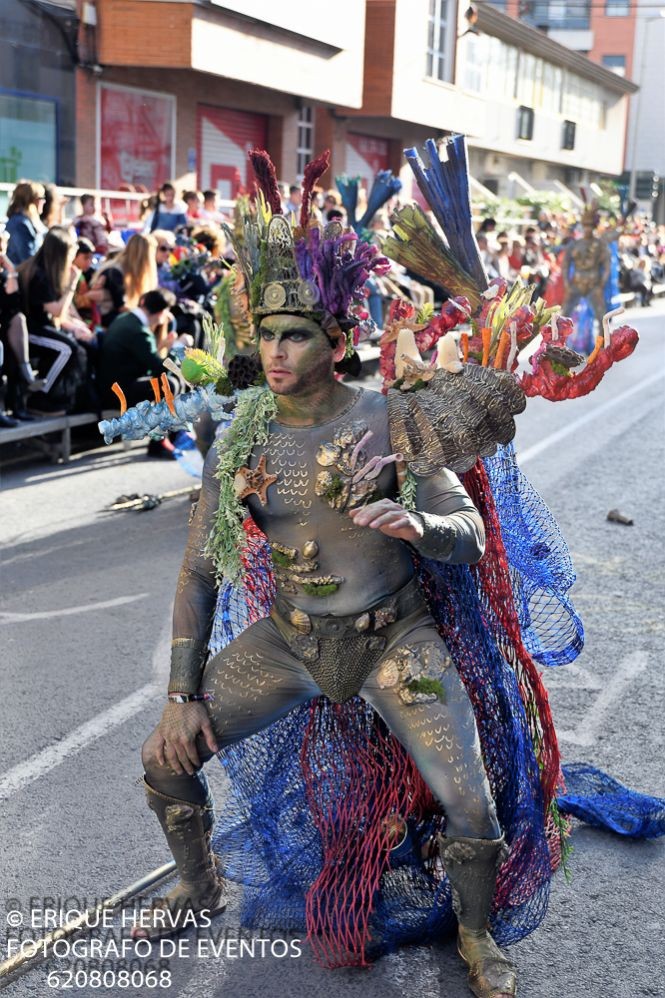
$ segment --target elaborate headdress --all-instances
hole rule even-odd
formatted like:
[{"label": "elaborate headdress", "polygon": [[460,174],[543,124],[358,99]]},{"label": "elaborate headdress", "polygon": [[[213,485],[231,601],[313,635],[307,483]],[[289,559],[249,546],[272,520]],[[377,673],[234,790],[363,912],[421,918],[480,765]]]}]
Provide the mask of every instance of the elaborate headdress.
[{"label": "elaborate headdress", "polygon": [[384,273],[390,265],[376,248],[358,240],[356,233],[337,222],[321,225],[310,213],[312,187],[329,166],[329,151],[325,152],[306,166],[303,187],[303,198],[299,224],[286,218],[282,212],[274,165],[264,150],[252,150],[249,155],[260,190],[255,213],[247,212],[242,221],[243,231],[241,240],[227,227],[226,232],[233,244],[247,285],[250,309],[255,319],[275,313],[288,313],[310,316],[330,326],[332,319],[345,333],[365,318],[363,286],[371,273]]}]

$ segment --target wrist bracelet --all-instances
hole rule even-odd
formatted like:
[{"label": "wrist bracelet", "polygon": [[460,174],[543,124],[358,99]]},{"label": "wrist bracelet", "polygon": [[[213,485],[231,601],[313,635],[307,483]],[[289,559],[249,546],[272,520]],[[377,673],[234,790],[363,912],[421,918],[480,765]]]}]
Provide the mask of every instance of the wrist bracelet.
[{"label": "wrist bracelet", "polygon": [[194,694],[188,694],[169,692],[167,698],[169,702],[182,704],[192,702],[211,701],[215,698],[212,693]]}]

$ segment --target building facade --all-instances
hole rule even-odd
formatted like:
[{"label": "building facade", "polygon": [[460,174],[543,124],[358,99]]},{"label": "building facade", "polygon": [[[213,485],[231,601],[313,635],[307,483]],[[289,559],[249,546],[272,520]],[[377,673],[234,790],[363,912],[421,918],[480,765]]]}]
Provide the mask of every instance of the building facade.
[{"label": "building facade", "polygon": [[[357,0],[339,0],[334,18],[312,17],[311,6],[302,0],[285,0],[277,4],[253,0],[194,2],[190,0],[95,0],[94,31],[87,34],[87,66],[79,71],[77,105],[79,183],[114,188],[132,186],[153,190],[168,178],[183,187],[217,188],[224,197],[233,197],[250,183],[246,150],[260,145],[270,149],[281,180],[294,182],[316,150],[315,139],[320,112],[339,103],[358,108],[362,101],[365,5]],[[353,140],[359,156],[383,157],[383,147],[373,150],[359,138]]]}]

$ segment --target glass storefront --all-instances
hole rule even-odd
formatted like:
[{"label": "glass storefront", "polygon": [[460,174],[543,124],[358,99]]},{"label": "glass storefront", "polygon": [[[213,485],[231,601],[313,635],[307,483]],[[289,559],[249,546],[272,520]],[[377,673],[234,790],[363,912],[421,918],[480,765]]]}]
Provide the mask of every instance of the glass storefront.
[{"label": "glass storefront", "polygon": [[0,182],[13,183],[22,178],[43,182],[54,182],[57,175],[57,114],[56,103],[53,99],[0,92]]}]

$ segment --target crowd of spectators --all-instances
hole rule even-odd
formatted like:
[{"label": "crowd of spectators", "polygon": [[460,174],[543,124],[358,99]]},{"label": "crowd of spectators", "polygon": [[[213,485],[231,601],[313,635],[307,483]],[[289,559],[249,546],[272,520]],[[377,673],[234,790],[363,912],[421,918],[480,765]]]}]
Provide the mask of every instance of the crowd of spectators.
[{"label": "crowd of spectators", "polygon": [[[479,226],[476,237],[485,269],[490,278],[500,277],[510,280],[520,277],[536,285],[537,291],[551,305],[563,305],[563,282],[562,267],[565,250],[570,242],[580,237],[582,230],[580,218],[543,212],[536,224],[527,225],[523,230],[499,229],[495,220],[487,217]],[[613,279],[620,294],[635,294],[639,305],[650,305],[654,289],[665,283],[665,226],[631,216],[621,223],[614,215],[601,215],[595,235],[607,242],[616,260],[616,275]]]},{"label": "crowd of spectators", "polygon": [[[5,398],[0,397],[0,427],[45,415],[118,407],[110,385],[119,382],[130,405],[153,395],[151,379],[167,375],[176,393],[180,386],[164,362],[172,351],[203,344],[203,314],[212,309],[216,287],[235,255],[221,227],[234,221],[221,210],[217,192],[186,190],[179,199],[174,183],[164,183],[153,197],[143,203],[140,223],[120,233],[93,193],[81,195],[79,212],[70,223],[63,219],[65,200],[55,186],[23,181],[15,186],[0,239],[0,361]],[[563,288],[561,268],[565,247],[582,232],[579,220],[542,214],[535,224],[503,229],[488,217],[477,228],[478,247],[488,276],[512,279],[518,276],[535,284],[549,304],[562,304]],[[665,282],[665,228],[631,218],[621,224],[609,216],[601,224],[598,235],[613,245],[619,271],[619,290],[634,293],[640,303],[648,306],[655,286]],[[390,273],[367,282],[367,309],[380,336],[390,300],[396,295],[408,298],[419,308],[439,302],[446,293],[393,263]],[[347,221],[338,191],[316,189],[311,211],[321,222]],[[389,231],[392,201],[376,214],[362,237],[379,243]],[[299,184],[282,185],[283,212],[298,221],[303,200]],[[364,211],[365,192],[359,191],[358,216]],[[169,455],[169,444],[151,451]]]}]

